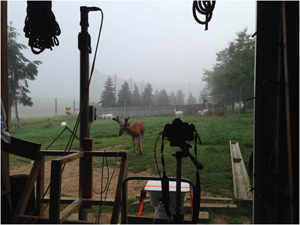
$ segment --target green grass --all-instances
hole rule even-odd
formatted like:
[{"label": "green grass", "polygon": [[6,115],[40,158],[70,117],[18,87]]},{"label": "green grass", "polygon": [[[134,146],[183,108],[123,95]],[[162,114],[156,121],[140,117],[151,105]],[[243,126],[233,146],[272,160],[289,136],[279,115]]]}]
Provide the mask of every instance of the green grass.
[{"label": "green grass", "polygon": [[[238,141],[247,168],[249,157],[253,149],[253,127],[251,126],[252,110],[241,115],[241,120],[237,113],[232,113],[231,117],[225,116],[209,116],[205,118],[192,116],[185,116],[181,118],[183,122],[193,123],[201,138],[202,145],[198,144],[198,160],[203,164],[204,168],[200,171],[202,191],[207,192],[213,195],[218,195],[224,197],[233,197],[232,170],[231,171],[230,151],[229,140]],[[159,133],[163,131],[164,127],[167,123],[171,123],[174,117],[168,116],[162,117],[140,118],[145,124],[146,128],[143,143],[143,153],[142,157],[138,152],[134,157],[131,137],[127,133],[119,137],[119,126],[115,121],[109,120],[96,120],[90,128],[90,136],[94,141],[94,149],[103,149],[109,151],[125,150],[129,152],[128,171],[135,173],[143,171],[150,171],[152,176],[158,176],[154,155],[155,150],[154,146]],[[67,117],[59,117],[57,121],[53,118],[53,127],[49,129],[44,129],[42,125],[47,124],[46,119],[21,119],[21,130],[14,129],[11,134],[17,137],[27,140],[37,142],[42,144],[41,149],[47,148],[54,139],[60,134],[63,129],[60,124],[64,121],[67,122],[69,128],[73,130],[75,122]],[[181,150],[176,147],[170,147],[169,142],[165,139],[164,146],[164,156],[166,164],[166,172],[169,177],[176,175],[176,159],[171,154]],[[182,159],[182,177],[195,181],[195,167],[189,158]],[[49,150],[65,150],[71,134],[67,129],[51,146]],[[160,171],[162,171],[160,149],[162,141],[160,137],[157,143],[156,149],[156,153]],[[15,160],[17,156],[11,156],[10,163],[16,166],[24,164]],[[79,141],[75,138],[72,149],[79,149]],[[99,159],[95,164],[95,167],[101,167],[103,161]],[[108,163],[113,166],[115,161],[111,158]],[[189,150],[193,154],[193,148]],[[189,143],[194,146],[193,142]]]}]

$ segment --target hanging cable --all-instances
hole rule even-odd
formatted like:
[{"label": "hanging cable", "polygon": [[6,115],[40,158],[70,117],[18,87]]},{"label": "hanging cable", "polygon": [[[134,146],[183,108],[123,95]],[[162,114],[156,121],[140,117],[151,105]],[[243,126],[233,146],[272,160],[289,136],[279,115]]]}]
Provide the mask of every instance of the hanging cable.
[{"label": "hanging cable", "polygon": [[51,50],[55,45],[58,46],[59,42],[56,36],[59,36],[61,33],[61,31],[58,23],[56,22],[55,17],[51,9],[52,7],[52,1],[27,1],[27,15],[25,19],[25,25],[23,30],[25,33],[25,37],[29,39],[28,44],[31,48],[32,52],[35,54],[39,54],[47,48]]},{"label": "hanging cable", "polygon": [[[212,16],[216,1],[211,1],[213,2],[207,1],[194,1],[193,3],[192,10],[194,19],[200,24],[205,25],[205,30],[208,30],[208,24],[210,21],[212,17]],[[203,15],[205,15],[205,21],[200,21],[202,20],[198,19],[196,12],[197,14],[197,12]]]}]

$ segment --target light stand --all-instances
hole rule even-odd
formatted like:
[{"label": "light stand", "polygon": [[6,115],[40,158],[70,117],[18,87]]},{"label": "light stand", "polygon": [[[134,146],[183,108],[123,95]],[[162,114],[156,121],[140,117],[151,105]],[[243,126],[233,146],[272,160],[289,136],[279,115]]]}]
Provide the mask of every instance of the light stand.
[{"label": "light stand", "polygon": [[[76,136],[77,135],[73,133],[67,126],[68,125],[65,125],[63,130],[62,131],[51,143],[45,150],[48,150],[49,147],[63,134],[65,130],[67,130],[73,134],[79,141],[80,139]],[[63,124],[62,125],[63,127]]]}]

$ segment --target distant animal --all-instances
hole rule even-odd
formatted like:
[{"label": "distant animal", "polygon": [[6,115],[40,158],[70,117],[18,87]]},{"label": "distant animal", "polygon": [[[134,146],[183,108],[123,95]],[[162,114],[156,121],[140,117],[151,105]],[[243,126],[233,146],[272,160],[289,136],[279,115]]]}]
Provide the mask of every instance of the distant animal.
[{"label": "distant animal", "polygon": [[121,136],[124,132],[130,135],[132,138],[134,150],[134,155],[136,155],[135,144],[135,139],[137,139],[138,147],[141,156],[143,154],[142,149],[142,142],[143,138],[146,128],[145,124],[141,121],[139,120],[132,123],[133,124],[128,123],[128,121],[130,118],[131,117],[126,117],[125,119],[125,123],[123,123],[120,121],[118,116],[114,117],[111,119],[115,121],[119,124],[120,128],[119,132],[119,136]]},{"label": "distant animal", "polygon": [[201,116],[203,116],[203,112],[204,111],[200,110],[198,111],[197,111],[196,115]]},{"label": "distant animal", "polygon": [[206,117],[208,110],[209,109],[204,109],[202,110],[203,114],[203,117]]},{"label": "distant animal", "polygon": [[176,111],[176,109],[174,109],[175,114],[176,118],[179,117],[183,116],[183,111]]},{"label": "distant animal", "polygon": [[113,114],[103,114],[99,116],[100,118],[105,119],[112,119],[113,118]]},{"label": "distant animal", "polygon": [[49,124],[43,126],[43,128],[51,128],[52,126],[52,119],[51,118],[47,118],[47,120]]},{"label": "distant animal", "polygon": [[105,114],[105,119],[112,119],[113,118],[113,114]]}]

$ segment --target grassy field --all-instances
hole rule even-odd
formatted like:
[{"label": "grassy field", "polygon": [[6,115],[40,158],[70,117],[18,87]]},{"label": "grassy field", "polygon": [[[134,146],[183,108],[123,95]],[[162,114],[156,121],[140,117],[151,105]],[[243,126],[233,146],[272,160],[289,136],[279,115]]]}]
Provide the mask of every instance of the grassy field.
[{"label": "grassy field", "polygon": [[[247,167],[248,161],[253,148],[253,127],[251,126],[252,110],[241,115],[241,119],[239,121],[239,115],[232,113],[231,117],[226,116],[209,116],[205,118],[192,116],[183,116],[182,121],[194,124],[201,138],[202,145],[198,144],[198,160],[203,164],[204,168],[200,171],[201,179],[201,186],[203,191],[224,197],[233,197],[232,171],[231,168],[229,140],[238,141]],[[136,173],[147,170],[154,176],[158,175],[157,169],[154,157],[155,145],[158,135],[164,128],[165,124],[173,122],[174,117],[154,117],[150,118],[139,118],[146,124],[146,130],[143,142],[143,155],[133,155],[133,148],[131,138],[127,133],[120,137],[118,136],[119,126],[115,121],[109,120],[96,120],[90,128],[90,136],[94,141],[94,149],[99,149],[111,151],[121,150],[125,150],[129,152],[129,171]],[[43,129],[43,125],[47,124],[46,119],[23,119],[20,131],[15,128],[10,134],[23,139],[41,143],[42,145],[41,149],[46,149],[52,142],[62,132],[61,122],[66,121],[72,131],[76,122],[68,117],[59,117],[57,121],[53,118],[53,127],[49,129]],[[164,158],[165,156],[167,176],[176,176],[176,159],[171,154],[181,150],[177,147],[170,147],[169,142],[165,140]],[[182,177],[195,181],[195,167],[189,158],[182,159]],[[49,150],[65,150],[71,134],[67,129],[51,146]],[[160,170],[162,172],[160,148],[162,142],[161,137],[157,143],[156,152]],[[21,162],[15,160],[16,156],[10,156],[11,165],[19,166]],[[79,141],[75,138],[72,149],[79,149]],[[193,155],[193,147],[189,150]],[[193,142],[189,143],[194,146]]]},{"label": "grassy field", "polygon": [[[238,141],[247,168],[250,155],[253,149],[253,127],[251,126],[252,110],[242,114],[240,120],[238,113],[222,116],[207,116],[207,118],[191,116],[184,116],[181,121],[194,124],[201,138],[202,145],[198,144],[198,160],[203,164],[204,168],[200,171],[201,187],[202,191],[214,196],[234,198],[233,187],[229,140]],[[138,154],[134,157],[131,137],[126,134],[120,137],[118,136],[119,130],[119,126],[114,120],[104,120],[98,119],[90,127],[90,136],[94,141],[94,149],[98,149],[112,151],[125,150],[129,152],[128,170],[133,173],[138,173],[142,171],[146,171],[152,176],[158,176],[154,155],[155,149],[155,144],[159,133],[163,131],[165,125],[172,122],[175,117],[154,117],[150,118],[139,118],[145,123],[146,127],[143,143],[143,156]],[[42,119],[21,119],[21,129],[11,129],[11,134],[16,137],[40,143],[42,144],[41,149],[46,149],[63,130],[61,124],[64,120],[72,131],[76,121],[72,120],[66,115],[55,120],[53,117],[53,126],[49,129],[44,129],[42,125],[47,124],[46,118]],[[238,209],[226,209],[216,212],[210,212],[212,223],[218,223],[218,220],[213,220],[221,217],[228,218],[220,223],[244,223],[244,221],[250,221],[252,213],[251,208],[238,207]],[[170,147],[169,142],[165,140],[164,156],[165,158],[167,175],[170,177],[176,175],[176,159],[171,154],[181,150],[177,147]],[[182,159],[182,177],[189,179],[195,183],[195,169],[194,165],[189,158]],[[71,134],[67,129],[49,148],[51,150],[65,150]],[[156,152],[159,168],[162,172],[160,147],[162,142],[161,138],[157,141]],[[17,160],[18,156],[10,155],[10,165],[19,167],[25,164]],[[79,150],[79,141],[75,139],[71,150]],[[137,214],[138,206],[129,208],[129,213]],[[153,208],[149,205],[142,212],[153,213]],[[91,209],[91,212],[97,214],[99,207],[95,206]],[[94,167],[100,167],[101,161],[94,161]],[[113,166],[116,160],[112,159],[108,163]],[[135,199],[129,199],[129,204],[137,200]],[[192,147],[189,151],[193,154],[194,151]],[[194,142],[189,143],[194,147]]]}]

